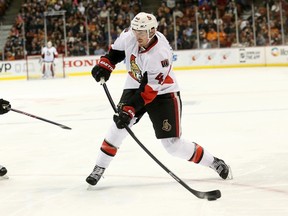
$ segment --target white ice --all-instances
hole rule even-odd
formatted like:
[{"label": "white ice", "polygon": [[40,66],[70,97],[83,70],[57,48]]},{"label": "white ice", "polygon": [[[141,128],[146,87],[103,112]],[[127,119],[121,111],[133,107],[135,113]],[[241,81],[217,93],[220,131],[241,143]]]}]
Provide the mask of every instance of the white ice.
[{"label": "white ice", "polygon": [[[197,198],[172,178],[139,147],[131,137],[127,138],[101,180],[93,190],[87,190],[85,179],[93,169],[97,153],[108,128],[112,122],[113,111],[101,86],[91,76],[77,77],[69,77],[65,79],[24,81],[4,81],[0,83],[0,97],[9,100],[13,108],[69,126],[73,130],[66,130],[54,125],[12,111],[0,117],[0,164],[8,168],[9,180],[0,180],[0,216],[80,216],[84,215],[171,216],[179,215],[184,216],[288,216],[288,73],[287,68],[238,68],[222,69],[187,71],[176,71],[182,91],[183,109],[182,126],[184,138],[197,142],[214,155],[223,159],[232,167],[234,180],[224,181],[211,169],[175,158],[169,155],[155,138],[152,126],[147,116],[132,129],[141,142],[166,166],[192,188],[200,191],[221,190],[223,196],[216,201],[208,201]],[[107,84],[116,103],[118,101],[124,81],[124,74],[113,74]]]}]

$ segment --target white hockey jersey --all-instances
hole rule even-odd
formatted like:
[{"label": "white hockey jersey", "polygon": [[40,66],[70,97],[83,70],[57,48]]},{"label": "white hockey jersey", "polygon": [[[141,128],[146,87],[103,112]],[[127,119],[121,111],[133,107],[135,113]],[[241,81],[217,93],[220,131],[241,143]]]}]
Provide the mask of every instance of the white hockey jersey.
[{"label": "white hockey jersey", "polygon": [[53,47],[47,48],[49,47],[44,47],[42,50],[41,54],[44,62],[53,62],[54,60],[58,55],[58,53],[55,47],[51,46]]},{"label": "white hockey jersey", "polygon": [[145,102],[145,104],[149,103],[158,95],[180,91],[178,86],[172,66],[173,57],[173,53],[172,49],[164,35],[160,32],[156,32],[157,41],[153,44],[149,48],[145,50],[139,47],[136,38],[133,33],[131,29],[122,32],[111,47],[114,50],[125,51],[126,60],[126,66],[128,73],[124,88],[125,89],[132,89],[139,88],[140,84],[142,78],[144,73],[147,72],[148,82],[142,95]]}]

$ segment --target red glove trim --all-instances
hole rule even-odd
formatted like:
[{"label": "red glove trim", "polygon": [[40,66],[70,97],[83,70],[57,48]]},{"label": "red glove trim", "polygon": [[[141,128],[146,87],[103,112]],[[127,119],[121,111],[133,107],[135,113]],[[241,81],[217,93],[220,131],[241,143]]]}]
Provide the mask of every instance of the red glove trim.
[{"label": "red glove trim", "polygon": [[101,57],[99,63],[97,64],[101,67],[106,69],[111,72],[114,70],[115,66],[115,65],[112,64],[109,59],[105,57]]},{"label": "red glove trim", "polygon": [[130,106],[124,106],[122,109],[123,111],[129,115],[131,119],[135,116],[135,111],[134,107]]}]

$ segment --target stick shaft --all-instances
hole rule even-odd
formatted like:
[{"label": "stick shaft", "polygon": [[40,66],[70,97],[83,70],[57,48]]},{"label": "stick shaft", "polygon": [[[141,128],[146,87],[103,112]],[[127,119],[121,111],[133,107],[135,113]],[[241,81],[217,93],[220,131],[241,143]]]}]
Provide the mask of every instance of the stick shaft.
[{"label": "stick shaft", "polygon": [[41,117],[28,113],[23,111],[11,108],[9,108],[10,110],[11,111],[19,113],[33,118],[43,121],[48,122],[48,123],[56,125],[64,129],[69,129],[69,130],[73,129],[69,127],[55,122],[50,120],[45,119]]}]

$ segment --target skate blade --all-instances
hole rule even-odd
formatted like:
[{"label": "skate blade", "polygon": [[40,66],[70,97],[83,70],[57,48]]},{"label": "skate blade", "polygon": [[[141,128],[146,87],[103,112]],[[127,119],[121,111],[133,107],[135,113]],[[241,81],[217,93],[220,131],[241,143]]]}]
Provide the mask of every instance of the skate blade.
[{"label": "skate blade", "polygon": [[229,169],[229,173],[226,180],[232,180],[233,179],[233,175],[231,167],[228,165]]},{"label": "skate blade", "polygon": [[1,175],[0,180],[6,180],[10,178],[6,175],[2,176]]},{"label": "skate blade", "polygon": [[95,186],[89,184],[87,188],[87,191],[95,191],[97,187],[96,188],[96,184]]}]

